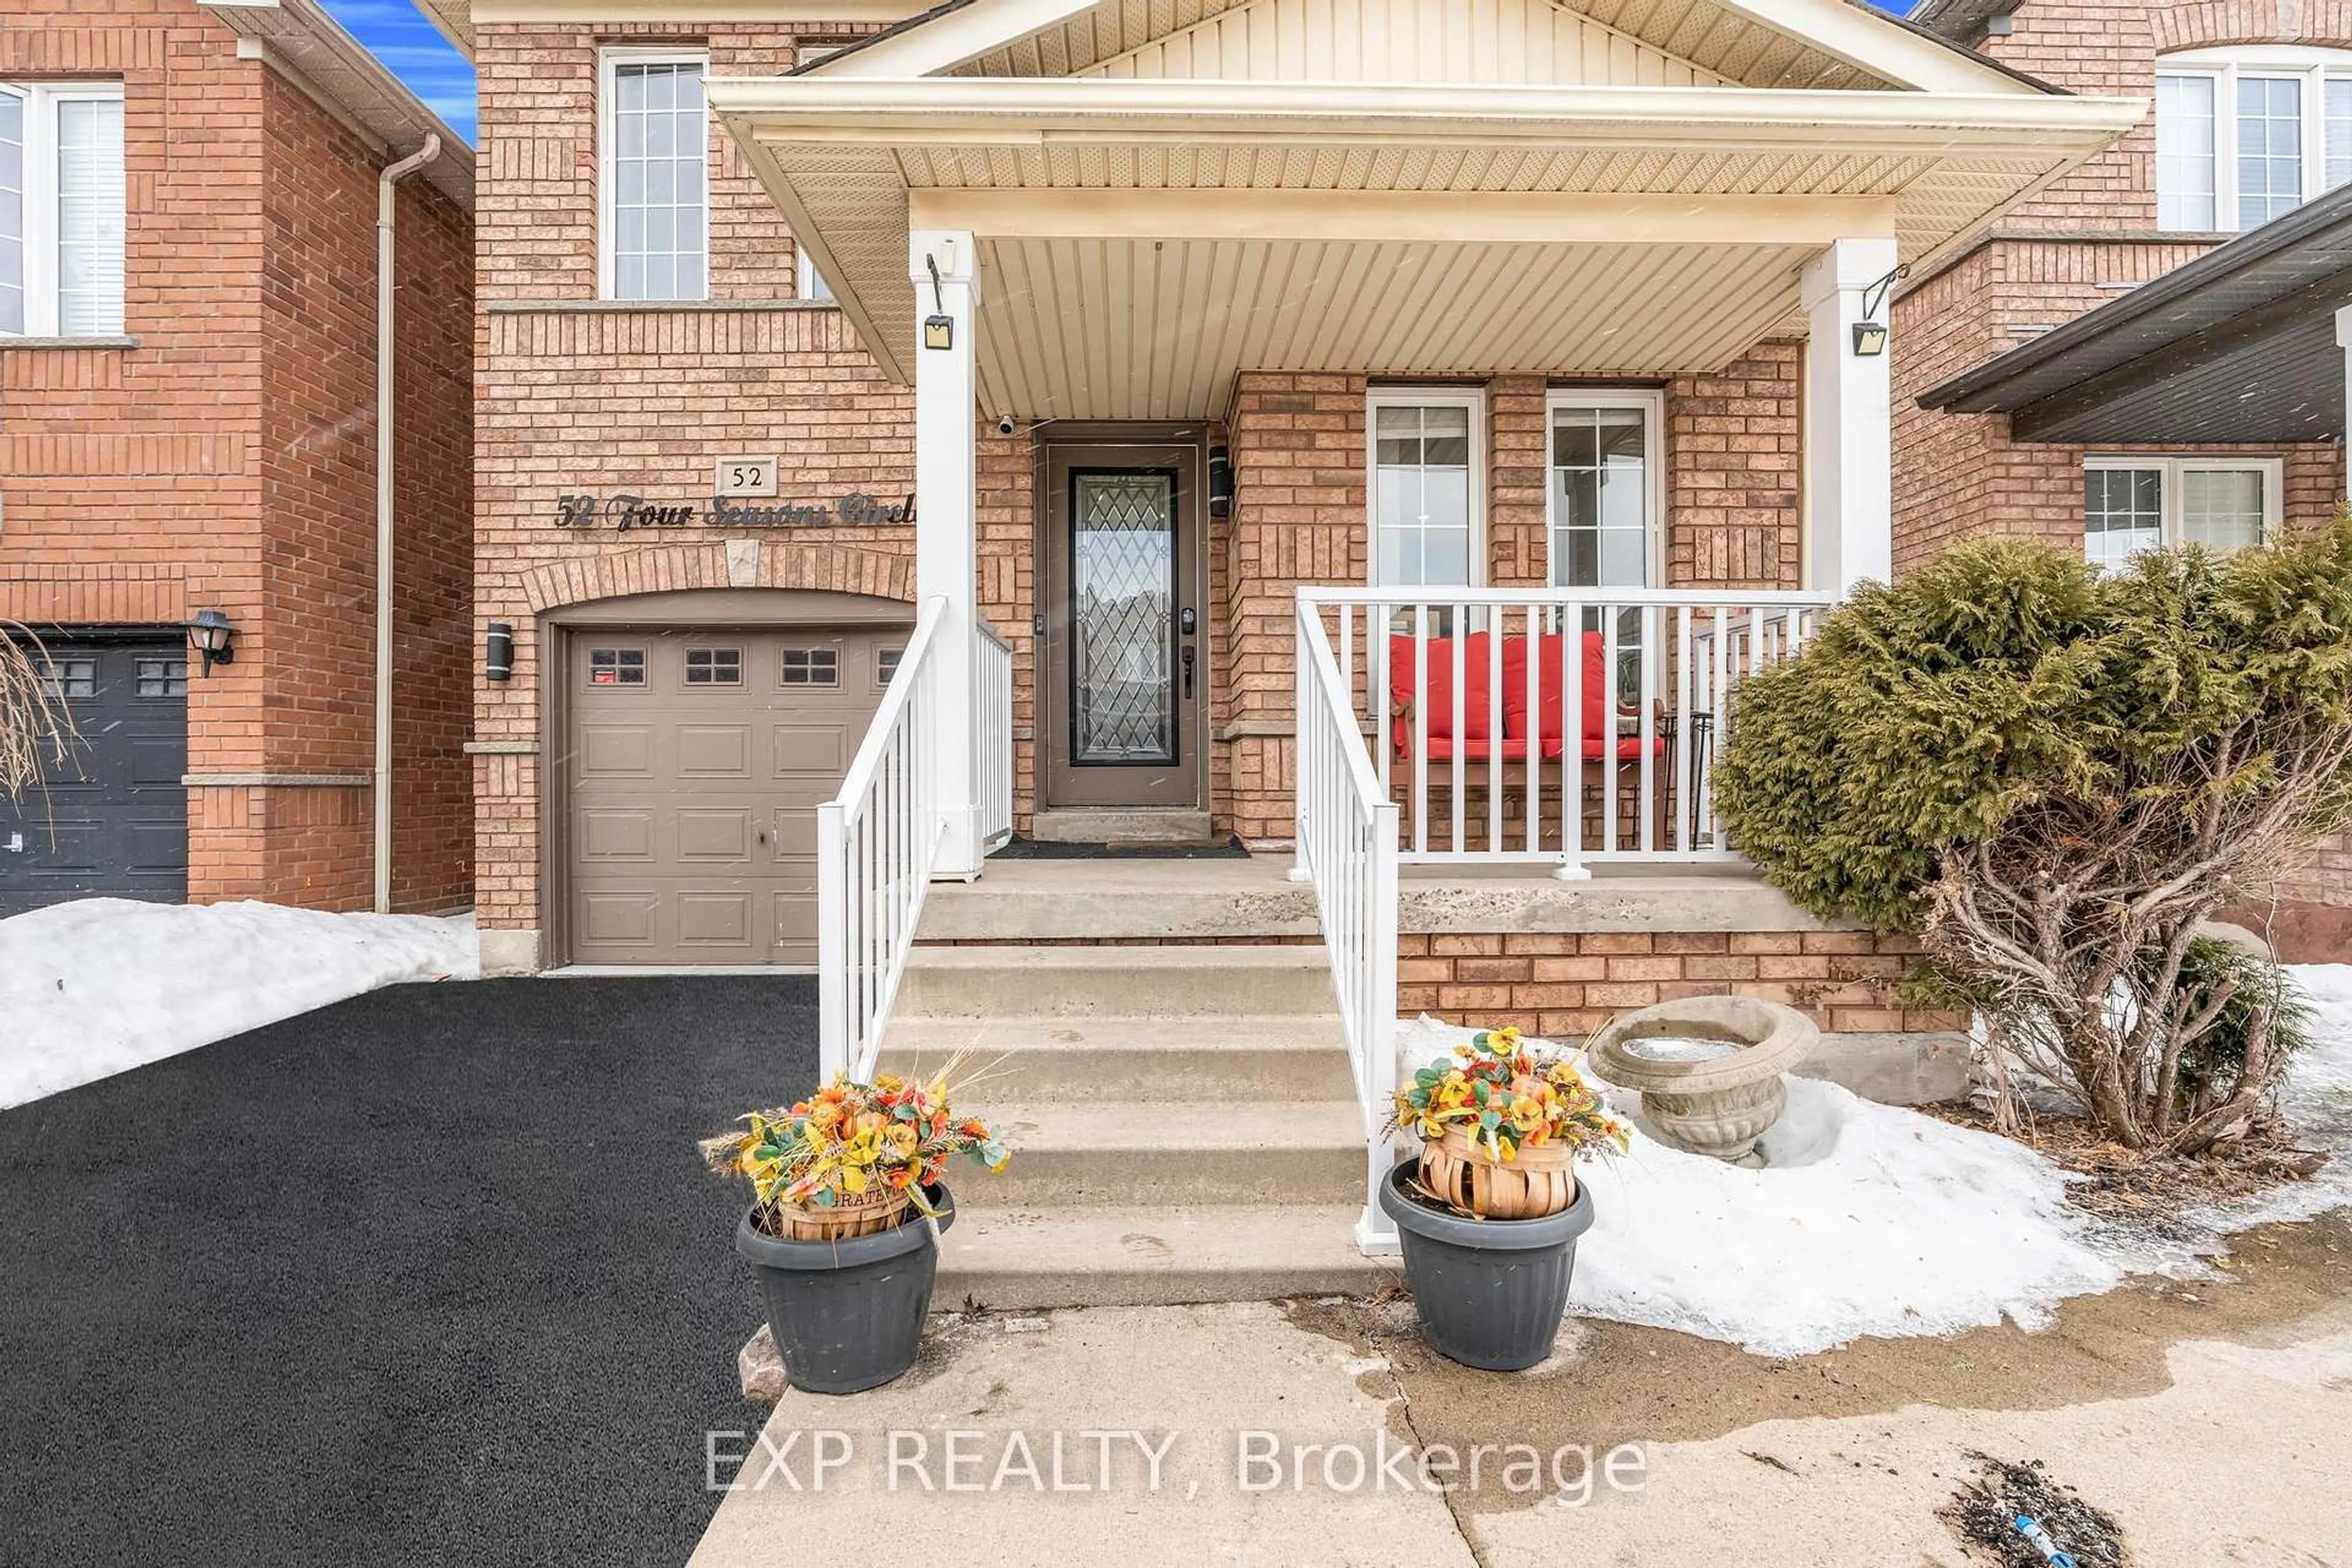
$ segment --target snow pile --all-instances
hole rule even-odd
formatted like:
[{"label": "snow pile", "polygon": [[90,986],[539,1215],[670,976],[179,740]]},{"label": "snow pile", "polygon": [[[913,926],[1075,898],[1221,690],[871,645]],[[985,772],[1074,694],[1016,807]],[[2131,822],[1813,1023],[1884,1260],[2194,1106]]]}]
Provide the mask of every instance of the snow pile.
[{"label": "snow pile", "polygon": [[476,976],[478,958],[471,918],[335,914],[251,902],[187,907],[93,898],[0,921],[0,1108],[17,1104],[397,982]]},{"label": "snow pile", "polygon": [[[1900,1108],[1875,1104],[1826,1081],[1790,1077],[1786,1112],[1763,1142],[1764,1167],[1746,1169],[1679,1151],[1652,1137],[1638,1120],[1639,1095],[1606,1089],[1609,1103],[1633,1126],[1631,1152],[1579,1165],[1598,1213],[1577,1254],[1570,1310],[1694,1333],[1775,1357],[1812,1353],[1860,1337],[1940,1335],[2011,1320],[2030,1330],[2044,1326],[2063,1299],[2111,1289],[2133,1273],[2195,1271],[2197,1249],[2105,1227],[2065,1200],[2066,1173],[2021,1144]],[[2217,1248],[2223,1235],[2263,1221],[2304,1217],[2352,1201],[2352,965],[2294,971],[2319,1007],[2321,1039],[2289,1079],[2284,1101],[2301,1144],[2340,1151],[2322,1177],[2203,1217]],[[1406,1073],[1445,1055],[1471,1032],[1426,1018],[1400,1026],[1400,1062]]]}]

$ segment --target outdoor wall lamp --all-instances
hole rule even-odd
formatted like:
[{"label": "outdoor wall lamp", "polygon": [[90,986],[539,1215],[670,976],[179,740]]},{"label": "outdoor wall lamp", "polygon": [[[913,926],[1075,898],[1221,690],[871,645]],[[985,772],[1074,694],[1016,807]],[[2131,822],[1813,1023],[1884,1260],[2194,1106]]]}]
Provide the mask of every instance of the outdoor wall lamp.
[{"label": "outdoor wall lamp", "polygon": [[514,640],[511,624],[492,621],[487,627],[485,663],[485,676],[490,680],[504,681],[512,678]]},{"label": "outdoor wall lamp", "polygon": [[185,625],[190,648],[201,657],[201,673],[208,676],[214,665],[234,663],[235,627],[227,616],[215,607],[199,610]]},{"label": "outdoor wall lamp", "polygon": [[1852,325],[1853,353],[1858,357],[1876,357],[1885,354],[1889,333],[1888,324],[1875,319],[1885,301],[1895,281],[1909,274],[1909,264],[1901,264],[1863,289],[1861,305],[1862,320]]}]

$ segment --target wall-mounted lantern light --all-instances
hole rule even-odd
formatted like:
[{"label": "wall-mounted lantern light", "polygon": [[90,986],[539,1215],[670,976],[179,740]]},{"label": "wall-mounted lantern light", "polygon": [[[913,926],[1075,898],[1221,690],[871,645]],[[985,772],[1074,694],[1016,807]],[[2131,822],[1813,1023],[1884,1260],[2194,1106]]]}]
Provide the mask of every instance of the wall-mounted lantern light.
[{"label": "wall-mounted lantern light", "polygon": [[514,640],[512,626],[509,623],[490,622],[487,629],[485,665],[485,676],[492,681],[505,681],[511,678],[513,667]]},{"label": "wall-mounted lantern light", "polygon": [[191,649],[200,657],[202,674],[208,675],[215,665],[234,663],[235,627],[227,616],[217,608],[205,608],[184,624]]},{"label": "wall-mounted lantern light", "polygon": [[1873,321],[1855,322],[1852,327],[1853,354],[1862,357],[1877,357],[1885,353],[1889,331],[1885,324]]},{"label": "wall-mounted lantern light", "polygon": [[1910,268],[1908,263],[1900,265],[1863,289],[1860,312],[1863,319],[1852,325],[1852,348],[1856,357],[1878,357],[1885,353],[1889,334],[1887,323],[1875,319],[1887,300],[1894,282],[1908,275]]},{"label": "wall-mounted lantern light", "polygon": [[1210,516],[1223,520],[1231,515],[1234,493],[1234,476],[1230,450],[1225,446],[1211,447],[1208,458],[1208,494]]}]

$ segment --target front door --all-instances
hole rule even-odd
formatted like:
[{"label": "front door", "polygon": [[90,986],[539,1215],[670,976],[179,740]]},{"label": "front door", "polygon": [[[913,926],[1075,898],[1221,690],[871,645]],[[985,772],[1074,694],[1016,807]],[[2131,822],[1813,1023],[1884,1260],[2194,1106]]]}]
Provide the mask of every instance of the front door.
[{"label": "front door", "polygon": [[1040,601],[1045,619],[1045,658],[1038,705],[1045,806],[1198,809],[1204,801],[1202,725],[1208,704],[1207,638],[1202,631],[1198,503],[1202,448],[1191,442],[1143,445],[1056,444],[1047,447]]}]

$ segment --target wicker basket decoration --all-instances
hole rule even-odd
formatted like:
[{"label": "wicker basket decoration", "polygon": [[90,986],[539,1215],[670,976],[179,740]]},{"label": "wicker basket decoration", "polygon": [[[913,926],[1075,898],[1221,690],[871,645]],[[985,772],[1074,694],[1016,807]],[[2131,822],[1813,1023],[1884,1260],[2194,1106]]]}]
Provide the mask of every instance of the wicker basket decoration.
[{"label": "wicker basket decoration", "polygon": [[910,1193],[906,1189],[870,1188],[862,1194],[837,1197],[829,1207],[804,1204],[778,1204],[763,1211],[772,1235],[789,1240],[827,1240],[878,1233],[903,1224],[912,1213]]},{"label": "wicker basket decoration", "polygon": [[1562,1212],[1574,1202],[1577,1188],[1566,1142],[1518,1146],[1511,1162],[1499,1162],[1487,1148],[1473,1144],[1465,1132],[1457,1130],[1422,1144],[1420,1169],[1421,1184],[1433,1195],[1458,1209],[1494,1219],[1531,1219]]},{"label": "wicker basket decoration", "polygon": [[1567,1210],[1578,1197],[1571,1163],[1591,1153],[1625,1148],[1628,1135],[1571,1062],[1537,1051],[1511,1026],[1478,1031],[1444,1058],[1420,1069],[1395,1091],[1391,1126],[1422,1139],[1417,1183],[1430,1199],[1459,1213],[1499,1220],[1540,1219]]}]

